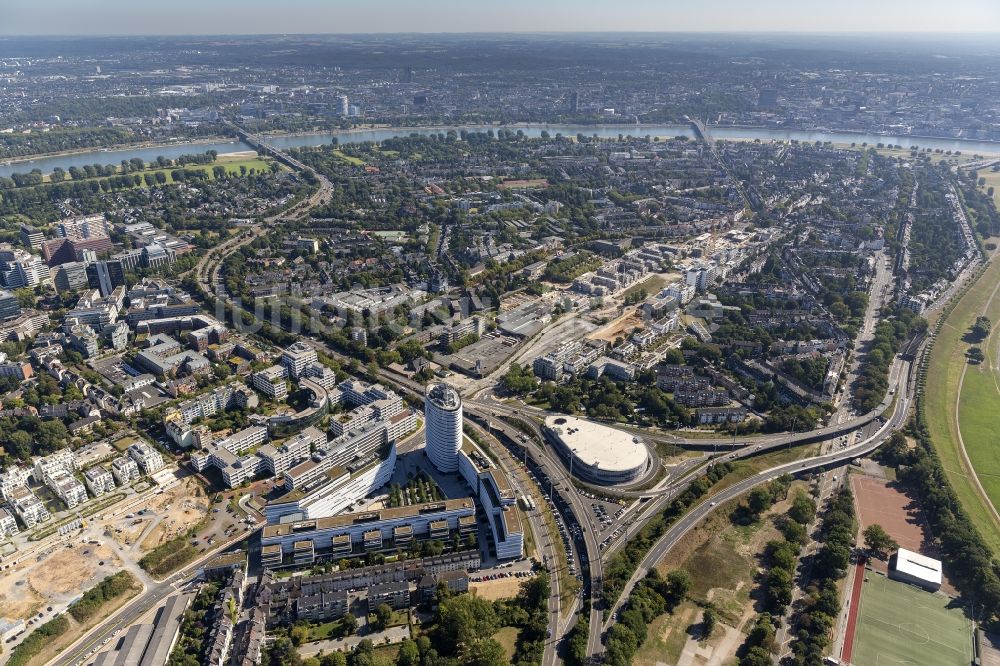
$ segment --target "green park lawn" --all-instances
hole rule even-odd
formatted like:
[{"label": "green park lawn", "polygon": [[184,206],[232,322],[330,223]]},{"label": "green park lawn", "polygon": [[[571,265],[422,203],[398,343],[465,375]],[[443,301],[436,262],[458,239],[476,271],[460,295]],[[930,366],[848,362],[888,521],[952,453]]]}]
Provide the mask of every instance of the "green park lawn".
[{"label": "green park lawn", "polygon": [[[251,169],[256,172],[269,171],[272,160],[256,157],[249,157],[242,155],[235,155],[231,156],[220,155],[214,163],[208,164],[193,164],[152,169],[148,168],[143,171],[133,173],[142,176],[148,173],[155,177],[155,173],[162,172],[166,177],[166,184],[174,183],[171,172],[176,169],[198,170],[206,172],[210,178],[214,178],[212,169],[216,166],[224,166],[228,174],[241,175],[241,168],[245,168],[248,174]],[[74,182],[86,182],[90,180],[99,180],[107,177],[96,177]],[[51,182],[50,176],[46,175],[43,180],[47,183]],[[72,182],[67,175],[63,182]],[[140,186],[145,186],[145,182]]]},{"label": "green park lawn", "polygon": [[[950,482],[966,511],[993,552],[1000,552],[1000,525],[994,519],[970,476],[972,470],[967,469],[961,454],[955,405],[961,375],[966,363],[965,354],[970,345],[962,339],[978,315],[982,313],[1000,279],[1000,262],[992,261],[977,282],[957,303],[942,327],[935,341],[928,363],[924,402],[926,422],[934,446]],[[981,480],[985,488],[1000,488],[996,483],[987,483],[994,467],[989,461],[988,449],[994,443],[989,436],[990,431],[981,425],[988,419],[995,419],[1000,401],[984,377],[972,377],[980,371],[971,367],[962,392],[962,403],[958,411],[963,424],[962,437],[973,465],[985,464]],[[1000,297],[990,303],[987,314],[994,321],[1000,321]],[[983,386],[992,390],[983,391]]]},{"label": "green park lawn", "polygon": [[994,187],[994,201],[998,208],[1000,208],[1000,172],[994,172],[990,170],[980,171],[978,176],[986,181],[982,191],[986,191],[990,187]]}]

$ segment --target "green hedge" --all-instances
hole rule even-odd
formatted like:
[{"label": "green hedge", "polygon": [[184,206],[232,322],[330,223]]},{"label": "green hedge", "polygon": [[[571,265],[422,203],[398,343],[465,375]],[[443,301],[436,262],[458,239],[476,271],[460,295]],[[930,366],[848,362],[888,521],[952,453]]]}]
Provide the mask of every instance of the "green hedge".
[{"label": "green hedge", "polygon": [[162,576],[175,570],[194,559],[198,551],[189,543],[190,535],[184,534],[162,544],[145,555],[139,562],[140,566],[154,576]]},{"label": "green hedge", "polygon": [[22,641],[19,645],[15,647],[7,661],[8,666],[23,666],[39,653],[52,639],[65,633],[69,628],[69,620],[63,615],[59,615],[36,629]]},{"label": "green hedge", "polygon": [[101,607],[105,603],[123,595],[131,589],[135,583],[133,576],[128,571],[121,571],[106,578],[88,591],[68,608],[68,612],[79,622],[83,623],[90,619]]}]

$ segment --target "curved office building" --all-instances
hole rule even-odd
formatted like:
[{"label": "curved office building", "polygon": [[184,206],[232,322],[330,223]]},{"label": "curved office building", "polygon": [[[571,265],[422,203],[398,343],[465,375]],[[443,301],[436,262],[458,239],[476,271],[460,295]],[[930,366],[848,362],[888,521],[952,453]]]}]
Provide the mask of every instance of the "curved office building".
[{"label": "curved office building", "polygon": [[442,472],[453,473],[458,471],[458,455],[461,448],[463,435],[463,416],[461,398],[455,389],[445,383],[433,383],[428,386],[425,397],[426,454],[435,468]]}]

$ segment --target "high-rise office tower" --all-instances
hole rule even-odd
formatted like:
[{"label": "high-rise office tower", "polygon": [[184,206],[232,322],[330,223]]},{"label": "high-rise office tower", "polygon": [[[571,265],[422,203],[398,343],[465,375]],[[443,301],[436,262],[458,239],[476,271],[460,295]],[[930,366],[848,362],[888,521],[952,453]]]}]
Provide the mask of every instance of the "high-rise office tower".
[{"label": "high-rise office tower", "polygon": [[463,430],[463,415],[461,397],[455,389],[445,383],[433,383],[428,386],[425,397],[426,452],[433,465],[441,472],[452,473],[458,470],[458,454],[462,446]]}]

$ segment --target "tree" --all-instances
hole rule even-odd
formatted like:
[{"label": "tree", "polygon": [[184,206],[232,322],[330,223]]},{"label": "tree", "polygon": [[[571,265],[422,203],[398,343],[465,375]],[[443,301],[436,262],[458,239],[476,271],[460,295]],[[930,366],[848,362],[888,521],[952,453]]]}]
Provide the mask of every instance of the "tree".
[{"label": "tree", "polygon": [[290,629],[290,637],[292,642],[295,646],[299,646],[308,640],[309,635],[309,631],[306,626],[296,625]]},{"label": "tree", "polygon": [[758,486],[749,493],[747,499],[747,508],[755,520],[759,518],[772,504],[772,496],[767,488]]},{"label": "tree", "polygon": [[745,656],[739,661],[739,666],[770,666],[773,662],[771,656],[768,651],[763,648],[758,646],[754,646],[748,650]]},{"label": "tree", "polygon": [[396,660],[396,666],[420,666],[421,657],[419,648],[416,642],[410,639],[404,639],[400,645]]},{"label": "tree", "polygon": [[27,460],[31,457],[32,451],[32,438],[30,434],[22,430],[16,430],[7,435],[4,446],[10,456],[23,460]]},{"label": "tree", "polygon": [[788,515],[792,520],[803,525],[809,524],[815,516],[816,512],[816,506],[815,501],[803,492],[797,492],[793,500],[792,505],[789,510]]},{"label": "tree", "polygon": [[666,353],[663,360],[664,364],[679,365],[684,364],[684,355],[682,350],[675,348],[671,348]]},{"label": "tree", "polygon": [[872,524],[864,529],[863,536],[866,546],[874,555],[880,559],[884,559],[888,553],[899,548],[898,543],[878,524]]},{"label": "tree", "polygon": [[301,666],[302,660],[292,643],[288,638],[278,637],[265,652],[262,662],[265,666]]},{"label": "tree", "polygon": [[504,376],[502,380],[503,387],[511,393],[521,395],[529,392],[537,388],[538,382],[529,366],[521,366],[516,363],[512,363],[508,371]]},{"label": "tree", "polygon": [[471,666],[505,666],[509,663],[503,648],[496,640],[491,638],[479,641],[470,646],[466,654],[465,663]]},{"label": "tree", "polygon": [[353,634],[357,631],[358,625],[357,618],[352,613],[348,613],[341,621],[344,628],[345,633],[349,635]]},{"label": "tree", "polygon": [[786,540],[792,543],[800,545],[806,543],[808,536],[805,526],[801,523],[791,519],[782,522],[781,529],[782,533]]},{"label": "tree", "polygon": [[704,609],[702,616],[701,640],[707,640],[711,635],[717,623],[718,617],[716,609],[710,604]]},{"label": "tree", "polygon": [[495,633],[499,625],[493,605],[485,599],[468,595],[460,595],[441,601],[438,612],[439,618],[439,630],[443,640],[437,644],[451,646],[468,645],[491,636]]},{"label": "tree", "polygon": [[770,569],[766,577],[766,590],[767,604],[770,610],[778,611],[782,611],[791,601],[793,583],[792,572],[788,569],[774,567]]},{"label": "tree", "polygon": [[19,304],[22,309],[29,309],[34,307],[36,298],[35,292],[30,288],[22,288],[15,291],[15,295]]},{"label": "tree", "polygon": [[347,666],[347,658],[345,654],[338,651],[337,651],[324,655],[321,660],[322,666]]},{"label": "tree", "polygon": [[375,621],[374,626],[379,630],[383,630],[388,627],[393,615],[393,609],[386,603],[379,603],[375,610]]},{"label": "tree", "polygon": [[991,329],[991,321],[989,317],[981,315],[977,317],[971,328],[971,332],[977,339],[982,340],[986,338],[989,334]]},{"label": "tree", "polygon": [[667,600],[676,603],[683,599],[691,589],[693,582],[690,573],[683,569],[677,569],[668,573],[666,577],[667,591],[668,589]]}]

